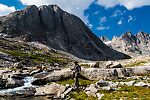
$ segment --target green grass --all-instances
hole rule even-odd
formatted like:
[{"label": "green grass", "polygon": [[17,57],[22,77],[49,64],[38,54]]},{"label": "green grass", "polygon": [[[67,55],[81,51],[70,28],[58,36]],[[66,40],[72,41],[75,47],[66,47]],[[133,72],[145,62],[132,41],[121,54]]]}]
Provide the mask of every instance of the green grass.
[{"label": "green grass", "polygon": [[108,80],[106,81],[118,82],[128,82],[136,79],[130,78],[126,79],[114,79]]},{"label": "green grass", "polygon": [[132,67],[141,66],[145,64],[146,63],[148,62],[146,61],[138,61],[140,60],[136,61],[132,63],[125,65],[125,67]]},{"label": "green grass", "polygon": [[64,58],[62,54],[54,51],[55,50],[51,50],[48,52],[43,52],[46,50],[42,49],[42,50],[35,47],[29,46],[27,43],[23,42],[17,42],[12,40],[12,41],[4,39],[0,39],[0,51],[4,52],[5,53],[9,54],[16,58],[17,58],[18,61],[22,61],[23,60],[28,59],[34,63],[40,64],[41,63],[50,63],[54,62],[58,63],[62,65],[66,65],[69,60],[67,59],[69,58]]},{"label": "green grass", "polygon": [[100,93],[104,93],[104,98],[103,96],[102,100],[114,100],[112,99],[117,100],[121,100],[119,99],[128,100],[135,100],[133,99],[140,100],[150,100],[150,88],[141,87],[129,86],[122,86],[120,90],[114,91],[113,92],[104,90],[102,91],[101,89]]},{"label": "green grass", "polygon": [[[97,82],[96,81],[86,80],[79,78],[79,84],[81,85],[85,85],[83,86],[88,85],[89,85],[93,83],[93,84]],[[74,80],[72,79],[67,79],[69,80],[58,81],[57,83],[64,85],[69,84],[69,85],[73,85],[74,84]]]},{"label": "green grass", "polygon": [[68,100],[72,98],[76,100],[97,100],[97,98],[92,96],[88,96],[84,91],[80,90],[76,90],[76,91],[71,92],[68,97]]},{"label": "green grass", "polygon": [[81,64],[79,65],[85,68],[90,68],[90,65],[86,64]]}]

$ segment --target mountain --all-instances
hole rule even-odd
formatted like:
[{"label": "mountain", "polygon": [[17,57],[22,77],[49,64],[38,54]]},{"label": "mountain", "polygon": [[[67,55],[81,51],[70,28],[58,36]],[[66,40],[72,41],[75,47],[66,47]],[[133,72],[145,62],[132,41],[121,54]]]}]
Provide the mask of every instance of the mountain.
[{"label": "mountain", "polygon": [[142,32],[138,32],[138,33],[134,35],[130,32],[127,32],[123,34],[119,37],[115,37],[111,40],[113,41],[105,42],[105,44],[106,44],[112,48],[116,50],[127,54],[132,55],[134,56],[135,54],[138,55],[146,55],[150,54],[150,35],[148,33]]},{"label": "mountain", "polygon": [[102,40],[100,41],[107,42],[110,40],[108,38],[104,36],[102,36],[98,37]]},{"label": "mountain", "polygon": [[24,41],[31,42],[38,42],[46,45],[57,50],[59,50],[67,52],[76,56],[77,57],[84,59],[95,60],[106,60],[110,59],[114,60],[119,59],[130,58],[130,57],[124,54],[114,50],[105,45],[83,22],[83,21],[74,15],[71,14],[64,11],[56,5],[47,5],[49,6],[44,5],[39,7],[32,5],[24,9],[19,11],[16,11],[6,16],[0,17],[0,33],[4,33],[11,37],[12,38],[16,38]]}]

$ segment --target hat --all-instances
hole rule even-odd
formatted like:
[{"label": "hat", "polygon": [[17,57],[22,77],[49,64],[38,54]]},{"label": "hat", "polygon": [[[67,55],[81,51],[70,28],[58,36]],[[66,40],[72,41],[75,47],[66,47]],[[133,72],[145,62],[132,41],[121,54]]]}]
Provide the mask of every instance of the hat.
[{"label": "hat", "polygon": [[78,61],[74,61],[75,64],[78,64]]}]

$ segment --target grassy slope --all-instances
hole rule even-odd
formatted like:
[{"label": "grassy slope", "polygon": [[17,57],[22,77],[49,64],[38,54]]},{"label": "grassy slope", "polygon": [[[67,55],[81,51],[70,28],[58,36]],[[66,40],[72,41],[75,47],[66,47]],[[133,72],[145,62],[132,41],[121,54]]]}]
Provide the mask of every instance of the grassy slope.
[{"label": "grassy slope", "polygon": [[49,63],[56,62],[60,64],[67,64],[65,63],[69,61],[69,59],[65,58],[66,57],[62,54],[54,51],[55,50],[50,50],[47,52],[46,53],[44,49],[39,49],[35,47],[32,47],[25,42],[17,42],[13,40],[4,39],[0,39],[0,51],[5,53],[9,54],[17,59],[17,61],[22,61],[27,59],[31,61],[33,63],[39,64],[44,63]]}]

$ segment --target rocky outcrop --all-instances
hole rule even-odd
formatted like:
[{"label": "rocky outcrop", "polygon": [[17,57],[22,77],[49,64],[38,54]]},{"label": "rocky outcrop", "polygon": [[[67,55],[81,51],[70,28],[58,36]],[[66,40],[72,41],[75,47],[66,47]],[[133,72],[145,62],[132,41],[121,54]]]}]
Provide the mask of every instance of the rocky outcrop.
[{"label": "rocky outcrop", "polygon": [[147,33],[143,32],[139,32],[135,35],[134,36],[131,32],[127,32],[123,34],[119,37],[115,37],[111,40],[113,41],[106,42],[104,41],[105,44],[114,49],[120,52],[122,52],[132,56],[139,55],[149,55],[150,51],[150,35]]},{"label": "rocky outcrop", "polygon": [[134,76],[141,75],[146,75],[150,73],[150,66],[141,66],[139,67],[123,68],[115,68],[107,69],[91,68],[82,68],[82,74],[86,77],[88,77],[88,79],[93,80],[108,79],[121,78],[126,77],[130,77],[136,75]]},{"label": "rocky outcrop", "polygon": [[39,7],[32,5],[23,10],[14,12],[6,16],[0,17],[0,23],[1,21],[0,28],[0,32],[8,34],[11,37],[18,37],[25,41],[37,41],[44,44],[48,45],[48,46],[58,50],[62,50],[63,51],[68,52],[80,58],[94,60],[105,60],[112,59],[112,60],[119,59],[130,58],[130,57],[114,50],[105,45],[96,35],[92,33],[90,29],[77,17],[64,11],[56,5],[47,5],[49,6],[44,5]]}]

